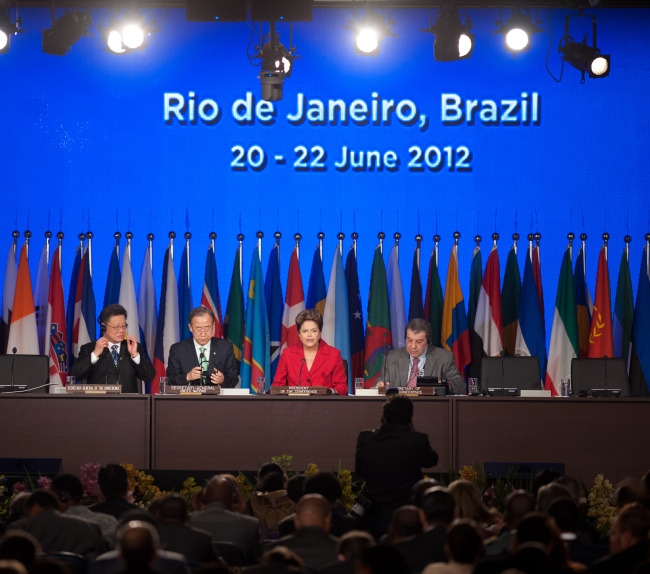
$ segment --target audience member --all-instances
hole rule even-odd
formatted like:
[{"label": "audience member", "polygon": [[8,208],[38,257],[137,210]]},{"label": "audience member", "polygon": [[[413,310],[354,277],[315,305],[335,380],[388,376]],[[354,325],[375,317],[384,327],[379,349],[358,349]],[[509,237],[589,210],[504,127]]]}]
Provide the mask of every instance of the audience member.
[{"label": "audience member", "polygon": [[472,574],[475,566],[484,554],[483,541],[478,526],[474,521],[466,519],[458,519],[447,528],[444,547],[448,563],[439,562],[429,565],[423,570],[423,574]]},{"label": "audience member", "polygon": [[566,487],[570,491],[573,502],[578,506],[586,503],[586,501],[584,489],[580,482],[576,477],[569,475],[563,475],[554,480],[553,482]]},{"label": "audience member", "polygon": [[377,430],[365,430],[358,434],[355,463],[356,472],[366,484],[364,494],[370,504],[365,510],[362,520],[363,526],[377,538],[387,531],[394,510],[409,503],[413,486],[422,478],[422,469],[436,465],[439,457],[430,446],[428,436],[414,430],[412,421],[413,413],[413,402],[406,396],[395,396],[384,404],[381,425]]},{"label": "audience member", "polygon": [[117,537],[119,553],[120,557],[126,566],[124,570],[125,573],[141,574],[154,573],[152,566],[160,546],[158,537],[158,533],[155,528],[147,522],[135,521],[131,521],[121,527],[118,532]]},{"label": "audience member", "polygon": [[541,487],[551,483],[561,476],[557,471],[550,469],[543,469],[537,473],[533,479],[532,488],[532,492],[533,496],[537,497],[537,492]]},{"label": "audience member", "polygon": [[208,532],[191,527],[186,524],[189,517],[186,500],[180,494],[170,494],[154,500],[150,505],[149,510],[156,520],[161,548],[182,554],[191,566],[203,563],[214,561],[216,557],[213,549],[211,536]]},{"label": "audience member", "polygon": [[501,530],[496,538],[486,542],[486,556],[498,556],[506,553],[510,550],[513,537],[519,524],[524,516],[535,509],[535,501],[531,494],[524,490],[517,490],[512,492],[506,497],[505,502],[504,523]]},{"label": "audience member", "polygon": [[27,570],[23,564],[16,560],[4,559],[0,559],[0,574],[27,574]]},{"label": "audience member", "polygon": [[321,494],[304,494],[296,506],[295,511],[295,521],[296,529],[295,533],[283,537],[269,545],[269,549],[278,546],[284,546],[293,551],[300,556],[307,568],[319,569],[337,560],[337,547],[338,539],[329,534],[331,522],[331,505]]},{"label": "audience member", "polygon": [[11,530],[3,535],[0,539],[0,560],[15,560],[21,563],[29,570],[32,566],[37,557],[42,551],[39,543],[35,537],[28,533],[18,530]]},{"label": "audience member", "polygon": [[253,563],[261,554],[259,519],[242,514],[236,511],[240,495],[237,483],[225,475],[217,475],[209,480],[203,499],[205,505],[204,509],[193,513],[187,523],[190,526],[206,531],[211,535],[213,542],[227,542],[235,545],[241,550],[247,563]]},{"label": "audience member", "polygon": [[247,574],[290,574],[307,572],[304,568],[303,560],[294,552],[283,546],[277,546],[263,553],[260,564],[246,567],[241,571]]},{"label": "audience member", "polygon": [[647,493],[646,486],[643,480],[631,477],[629,477],[622,480],[617,484],[614,495],[614,504],[618,512],[627,505],[635,503],[639,503],[643,504],[647,498]]},{"label": "audience member", "polygon": [[72,552],[83,556],[89,560],[97,556],[106,549],[98,525],[71,516],[67,516],[58,511],[58,500],[52,493],[42,490],[31,493],[25,504],[25,513],[26,517],[11,524],[9,528],[22,530],[31,534],[39,541],[41,547],[44,552]]},{"label": "audience member", "polygon": [[499,521],[500,517],[496,511],[491,512],[483,502],[481,498],[481,492],[477,485],[470,481],[466,480],[455,480],[449,486],[449,492],[454,499],[457,518],[465,518],[473,521],[480,527],[483,538],[487,538],[491,534],[485,529],[492,525]]},{"label": "audience member", "polygon": [[399,542],[395,546],[402,551],[406,558],[409,571],[413,573],[420,572],[430,563],[447,561],[444,549],[444,544],[446,529],[455,518],[455,504],[452,496],[445,487],[434,487],[425,492],[422,502],[421,518],[424,525],[424,532]]},{"label": "audience member", "polygon": [[357,574],[409,574],[409,569],[406,562],[405,556],[396,547],[388,545],[378,545],[367,548],[362,552],[357,570]]},{"label": "audience member", "polygon": [[647,509],[639,503],[634,503],[623,508],[614,520],[609,536],[610,548],[609,555],[591,564],[591,569],[594,574],[624,574],[631,573],[636,566],[647,560],[648,556],[648,545],[647,541],[650,530],[650,516]]},{"label": "audience member", "polygon": [[5,522],[6,526],[24,517],[24,506],[26,502],[29,497],[30,493],[26,492],[20,492],[14,496],[10,503],[8,516]]},{"label": "audience member", "polygon": [[555,500],[572,500],[573,498],[570,490],[566,487],[556,482],[552,482],[540,487],[537,492],[536,499],[536,508],[541,513],[547,515],[550,507]]},{"label": "audience member", "polygon": [[51,492],[57,497],[59,510],[66,515],[73,516],[97,525],[100,529],[105,543],[106,548],[113,548],[115,544],[115,538],[118,521],[114,516],[101,512],[94,512],[90,510],[88,506],[81,504],[83,496],[83,487],[81,481],[77,476],[70,474],[62,474],[53,479],[50,488]]},{"label": "audience member", "polygon": [[[304,493],[304,483],[307,477],[303,474],[297,474],[288,479],[287,486],[287,496],[292,501],[294,509],[297,503]],[[279,537],[285,536],[294,532],[295,528],[294,520],[295,516],[293,512],[281,520],[278,525]]]},{"label": "audience member", "polygon": [[99,512],[110,515],[119,520],[126,511],[138,508],[136,505],[127,501],[128,487],[128,479],[126,471],[120,464],[108,464],[101,467],[98,474],[98,484],[104,500],[89,507],[94,512]]},{"label": "audience member", "polygon": [[422,506],[422,499],[426,491],[433,487],[440,486],[439,481],[435,479],[430,477],[426,477],[416,482],[412,489],[411,503],[420,509]]},{"label": "audience member", "polygon": [[374,545],[374,538],[367,532],[359,530],[352,530],[340,537],[337,549],[337,555],[338,561],[320,570],[318,574],[354,574],[358,565],[362,552],[366,549]]},{"label": "audience member", "polygon": [[388,534],[382,538],[382,542],[395,543],[421,533],[423,528],[421,517],[421,511],[418,507],[411,505],[405,505],[395,510],[393,514],[389,527]]},{"label": "audience member", "polygon": [[283,473],[273,472],[267,472],[258,481],[255,491],[251,493],[248,501],[253,515],[259,519],[262,539],[275,539],[279,537],[279,523],[293,512],[294,504],[288,496],[286,488],[286,478]]}]

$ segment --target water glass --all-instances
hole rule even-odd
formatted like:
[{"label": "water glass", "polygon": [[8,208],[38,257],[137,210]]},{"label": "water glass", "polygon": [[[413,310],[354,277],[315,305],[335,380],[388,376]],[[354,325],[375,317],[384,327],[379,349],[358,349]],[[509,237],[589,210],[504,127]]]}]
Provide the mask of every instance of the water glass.
[{"label": "water glass", "polygon": [[562,378],[561,380],[560,391],[560,395],[563,397],[569,397],[570,395],[570,379],[568,378]]},{"label": "water glass", "polygon": [[257,377],[258,395],[262,395],[265,394],[266,390],[266,381],[265,377]]},{"label": "water glass", "polygon": [[66,385],[72,385],[76,384],[76,377],[70,375],[66,377]]},{"label": "water glass", "polygon": [[468,381],[468,395],[473,396],[478,395],[479,393],[478,378],[469,378]]},{"label": "water glass", "polygon": [[363,389],[364,379],[362,378],[356,378],[354,379],[355,387],[355,392],[360,390]]},{"label": "water glass", "polygon": [[168,377],[160,377],[159,382],[159,394],[163,395],[166,394],[167,387],[168,383]]}]

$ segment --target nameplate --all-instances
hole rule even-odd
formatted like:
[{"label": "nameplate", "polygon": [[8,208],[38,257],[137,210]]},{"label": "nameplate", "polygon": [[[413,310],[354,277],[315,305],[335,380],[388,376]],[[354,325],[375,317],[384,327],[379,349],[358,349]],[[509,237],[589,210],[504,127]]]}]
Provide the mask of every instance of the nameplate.
[{"label": "nameplate", "polygon": [[[383,389],[379,389],[375,387],[376,388],[362,389],[356,389],[355,392],[355,396],[378,396],[381,394],[385,394],[385,390]],[[383,393],[380,391],[384,391]]]},{"label": "nameplate", "polygon": [[378,388],[379,395],[383,395],[388,394],[396,395],[402,395],[410,397],[425,396],[433,396],[437,394],[434,387],[389,387],[388,389],[384,388]]},{"label": "nameplate", "polygon": [[117,384],[113,385],[103,384],[96,385],[84,384],[68,384],[65,388],[65,393],[78,394],[121,394],[121,385]]},{"label": "nameplate", "polygon": [[175,394],[192,396],[213,395],[219,395],[221,388],[219,385],[215,386],[183,386],[171,385],[166,387],[165,394]]},{"label": "nameplate", "polygon": [[271,394],[274,395],[301,396],[322,395],[326,395],[326,387],[322,386],[271,386]]}]

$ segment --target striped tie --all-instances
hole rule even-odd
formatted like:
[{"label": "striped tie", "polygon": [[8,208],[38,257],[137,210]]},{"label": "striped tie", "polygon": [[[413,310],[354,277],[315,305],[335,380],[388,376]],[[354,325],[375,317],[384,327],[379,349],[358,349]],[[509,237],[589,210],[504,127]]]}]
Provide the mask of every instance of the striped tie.
[{"label": "striped tie", "polygon": [[208,365],[208,361],[205,355],[206,347],[200,347],[199,365],[202,371],[202,384],[206,384]]},{"label": "striped tie", "polygon": [[419,375],[419,358],[413,358],[413,364],[411,372],[409,377],[407,387],[417,387],[417,378]]},{"label": "striped tie", "polygon": [[111,354],[115,365],[117,368],[119,358],[118,351],[118,345],[112,345],[111,350]]}]

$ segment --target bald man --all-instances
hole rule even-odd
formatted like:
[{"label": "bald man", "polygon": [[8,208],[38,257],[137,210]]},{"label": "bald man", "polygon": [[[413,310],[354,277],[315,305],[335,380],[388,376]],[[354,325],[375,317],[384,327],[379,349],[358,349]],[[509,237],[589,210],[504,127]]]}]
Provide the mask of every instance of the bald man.
[{"label": "bald man", "polygon": [[253,517],[241,514],[236,511],[239,495],[238,487],[235,481],[229,477],[222,475],[216,475],[208,482],[204,497],[205,508],[199,511],[194,512],[187,522],[189,526],[206,531],[212,536],[213,542],[229,542],[241,549],[248,564],[253,563],[261,554],[260,527],[258,519]]},{"label": "bald man", "polygon": [[303,560],[306,567],[311,569],[318,570],[337,561],[337,551],[338,539],[329,534],[331,522],[331,505],[321,494],[305,494],[298,502],[295,509],[295,520],[296,532],[280,539],[269,545],[269,549],[278,546],[284,546],[297,554]]}]

